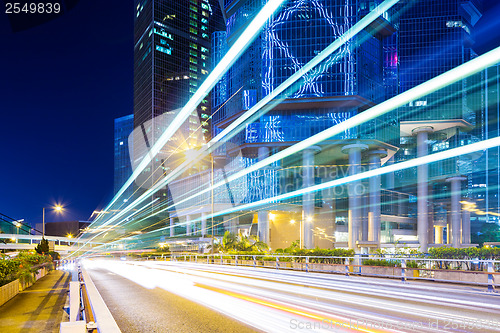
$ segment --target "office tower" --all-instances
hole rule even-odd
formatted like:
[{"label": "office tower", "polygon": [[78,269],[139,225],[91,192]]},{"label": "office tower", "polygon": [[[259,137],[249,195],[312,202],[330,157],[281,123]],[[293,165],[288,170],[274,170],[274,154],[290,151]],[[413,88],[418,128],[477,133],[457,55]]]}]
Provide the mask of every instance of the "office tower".
[{"label": "office tower", "polygon": [[[355,115],[384,100],[386,94],[394,94],[395,70],[388,67],[390,60],[384,61],[394,50],[395,40],[393,36],[396,30],[387,14],[346,43],[312,72],[305,74],[297,89],[287,92],[282,102],[243,131],[230,142],[242,152],[246,164],[250,165]],[[239,115],[249,109],[350,28],[380,2],[374,1],[310,1],[288,1],[265,27],[262,32],[217,86],[213,93],[212,107],[219,110],[213,119],[215,132],[228,125]],[[260,207],[253,221],[257,221],[257,233],[262,241],[272,244],[272,248],[289,246],[298,237],[305,248],[340,246],[367,248],[379,245],[380,210],[370,211],[372,219],[365,219],[368,195],[355,194],[355,187],[369,185],[356,181],[341,193],[326,192],[314,194],[306,194],[292,201]],[[247,202],[261,200],[339,177],[341,173],[358,172],[368,159],[375,168],[385,163],[396,151],[399,138],[399,125],[388,117],[380,117],[336,136],[295,156],[276,163],[249,176]],[[226,31],[214,35],[214,50],[224,50],[232,45],[241,31],[261,8],[261,3],[253,1],[224,1],[223,12],[227,18]],[[380,201],[381,191],[379,179],[370,185],[373,192],[370,200]],[[292,226],[290,220],[302,222]],[[332,175],[334,169],[343,171]]]},{"label": "office tower", "polygon": [[[130,152],[133,148],[128,145],[133,141],[129,141],[129,137],[133,130],[134,126],[134,117],[132,113],[131,115],[121,117],[114,120],[114,195],[118,192],[132,174],[132,168],[130,156]],[[123,199],[129,198],[133,191],[129,188],[124,192]]]},{"label": "office tower", "polygon": [[[209,73],[211,64],[210,35],[222,22],[219,8],[207,0],[191,0],[187,3],[180,3],[173,1],[141,1],[135,0],[134,46],[134,126],[139,127],[146,122],[167,112],[171,112],[183,106]],[[197,116],[201,119],[207,119],[209,115],[209,103],[206,99],[201,104],[193,116]],[[204,125],[207,138],[209,137],[209,123]]]},{"label": "office tower", "polygon": [[[140,135],[134,136],[138,148],[134,152],[134,161],[140,160],[154,144],[168,124],[167,121],[176,116],[176,110],[182,107],[206,77],[210,70],[211,59],[210,48],[210,34],[222,21],[219,8],[207,0],[190,0],[188,4],[171,1],[135,1],[134,48],[134,126]],[[197,124],[201,124],[204,138],[210,139],[210,106],[206,98],[191,116]],[[154,161],[144,177],[147,181],[144,187],[150,187],[155,181],[154,177],[148,177],[147,173],[162,166],[162,161]],[[187,138],[192,130],[189,125],[191,118],[179,129]],[[186,141],[180,149],[191,147],[193,143]],[[143,187],[140,181],[139,187]]]},{"label": "office tower", "polygon": [[[134,170],[148,153],[175,116],[197,90],[211,70],[211,35],[213,31],[220,30],[224,24],[218,2],[214,0],[192,0],[179,2],[158,0],[135,0],[134,34],[134,149],[132,158]],[[190,151],[197,149],[211,138],[210,123],[210,99],[208,95],[180,127],[168,142],[135,180],[133,187],[138,196],[162,180],[168,173],[185,160]],[[151,212],[174,202],[170,188],[166,185],[151,197]],[[175,209],[161,213],[143,223],[148,229],[160,226],[158,220],[163,221],[173,216]],[[187,173],[195,171],[190,169]]]},{"label": "office tower", "polygon": [[[249,165],[357,114],[382,101],[414,87],[475,57],[471,32],[481,15],[479,1],[446,0],[442,1],[405,1],[379,18],[341,48],[314,71],[305,75],[297,89],[287,92],[280,103],[230,141],[242,151],[245,162]],[[461,202],[471,195],[473,162],[460,157],[378,178],[356,182],[338,193],[325,192],[305,195],[291,202],[262,206],[251,222],[257,221],[259,237],[275,247],[285,247],[297,233],[290,233],[287,221],[301,220],[301,242],[305,247],[346,246],[363,252],[386,243],[403,242],[427,252],[428,244],[448,242],[454,246],[470,243],[468,214],[461,209]],[[340,177],[331,173],[331,166],[345,174],[353,174],[389,163],[398,162],[467,144],[480,139],[471,130],[477,126],[476,117],[481,108],[478,97],[461,93],[475,87],[474,76],[413,102],[386,116],[378,118],[338,135],[322,144],[302,152],[302,156],[282,160],[267,169],[256,172],[249,179],[248,203]],[[264,97],[381,2],[377,1],[288,1],[266,26],[263,31],[215,88],[211,107],[219,109],[213,118],[213,131],[218,132]],[[226,19],[226,30],[213,35],[213,49],[223,54],[262,6],[258,1],[235,0],[223,2],[222,9]],[[354,190],[357,186],[367,189],[366,193],[356,194]],[[290,238],[280,240],[270,234]],[[287,171],[294,168],[298,174]]]},{"label": "office tower", "polygon": [[[398,9],[401,11],[397,21],[398,29],[398,52],[400,92],[406,91],[432,78],[466,62],[474,57],[472,34],[475,25],[481,16],[479,1],[445,0],[441,1],[403,1]],[[470,222],[467,214],[462,214],[461,201],[467,195],[472,183],[472,163],[469,158],[457,157],[399,172],[398,190],[417,197],[417,210],[404,213],[417,218],[417,232],[420,249],[425,252],[431,243],[443,244],[444,240],[456,247],[470,243]],[[402,161],[461,146],[479,140],[471,131],[476,127],[476,113],[480,107],[477,98],[466,93],[473,85],[474,77],[455,83],[411,103],[400,109],[401,148],[396,156],[396,161]],[[385,229],[389,230],[400,227],[394,224]]]}]

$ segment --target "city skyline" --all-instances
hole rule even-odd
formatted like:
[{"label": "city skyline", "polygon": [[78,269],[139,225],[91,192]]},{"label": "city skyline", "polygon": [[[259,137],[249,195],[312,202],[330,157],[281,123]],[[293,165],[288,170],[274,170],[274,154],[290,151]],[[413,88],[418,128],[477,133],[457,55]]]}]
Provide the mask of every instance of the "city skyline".
[{"label": "city skyline", "polygon": [[[83,220],[90,216],[93,210],[100,209],[98,208],[104,206],[106,202],[108,202],[111,195],[111,183],[109,180],[109,176],[112,172],[112,169],[109,167],[112,163],[112,158],[110,157],[109,152],[106,154],[102,153],[101,152],[102,156],[106,155],[104,158],[108,160],[108,166],[107,171],[103,171],[104,169],[95,170],[92,177],[95,175],[99,176],[103,172],[107,172],[108,177],[102,177],[102,179],[108,179],[108,186],[103,186],[100,188],[107,188],[107,193],[109,193],[106,198],[100,193],[101,198],[96,198],[95,196],[91,196],[92,203],[85,203],[83,209],[80,205],[80,203],[76,204],[76,202],[87,201],[89,196],[85,196],[85,200],[80,200],[72,198],[73,195],[65,194],[69,192],[64,184],[75,175],[69,174],[71,175],[66,176],[65,181],[61,181],[59,186],[61,190],[46,195],[46,199],[42,200],[46,206],[60,201],[67,204],[69,208],[73,208],[73,210],[69,209],[67,214],[70,215],[60,218],[61,220],[75,218]],[[10,216],[14,214],[14,217],[19,218],[27,217],[27,220],[31,220],[34,222],[40,221],[41,215],[40,208],[33,207],[28,209],[31,213],[26,216],[22,216],[23,212],[27,209],[24,207],[20,207],[10,212],[8,207],[3,209],[4,213]],[[39,27],[35,27],[33,31],[37,31],[36,29],[48,30],[42,33],[47,33],[50,29],[54,29],[58,22],[57,20],[46,25],[52,25],[54,26],[48,27],[43,26]],[[100,130],[102,131],[96,131],[102,135],[107,134],[108,138],[108,149],[112,148],[109,142],[110,134],[109,127],[110,123],[108,122],[106,129],[107,132]],[[27,172],[33,168],[29,167],[24,167],[25,173],[28,174],[36,174],[36,172]],[[120,116],[131,112],[130,104],[127,112],[116,114],[116,116]],[[41,167],[46,171],[50,173],[50,168],[46,167],[43,165],[39,167]],[[17,194],[16,198],[24,198],[27,197],[23,194]],[[8,29],[4,23],[4,34],[7,34]],[[38,159],[43,161],[47,161],[43,156],[39,156]],[[39,196],[39,189],[34,189],[36,196]],[[52,155],[52,160],[57,160],[57,154]],[[99,186],[103,184],[103,182],[96,181],[95,183]],[[51,138],[53,143],[56,142],[57,144],[57,138]],[[51,129],[54,132],[58,130],[57,127]],[[81,4],[80,4],[75,8],[79,11],[78,6],[86,6]],[[16,179],[22,179],[26,177],[19,177]],[[68,147],[68,151],[71,151],[70,147]],[[34,199],[29,198],[29,202]],[[13,154],[13,156],[18,156],[17,154]],[[29,165],[29,163],[24,163],[25,165]],[[50,123],[54,123],[53,119]],[[12,172],[12,168],[8,170]],[[74,196],[78,198],[78,194]],[[44,206],[40,204],[36,206]],[[58,20],[61,20],[65,17],[63,17]],[[130,87],[127,88],[131,91]],[[128,99],[131,99],[130,95]],[[19,152],[22,148],[20,147]],[[56,178],[57,174],[54,175]],[[76,156],[79,157],[77,153]],[[130,44],[127,46],[130,47]],[[91,155],[89,152],[89,156]],[[129,75],[130,78],[130,72]]]}]

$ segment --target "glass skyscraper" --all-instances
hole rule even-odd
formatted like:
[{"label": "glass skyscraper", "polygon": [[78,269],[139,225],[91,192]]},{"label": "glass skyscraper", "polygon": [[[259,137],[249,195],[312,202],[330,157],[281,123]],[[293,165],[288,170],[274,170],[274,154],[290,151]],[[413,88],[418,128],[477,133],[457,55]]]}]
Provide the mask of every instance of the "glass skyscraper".
[{"label": "glass skyscraper", "polygon": [[[185,104],[208,74],[211,68],[210,35],[214,30],[218,30],[223,23],[219,7],[209,0],[192,0],[180,3],[173,1],[135,0],[134,48],[134,128],[134,146],[133,167],[145,156],[180,108]],[[206,98],[180,129],[183,138],[188,138],[190,133],[197,130],[192,124],[199,124],[203,139],[207,140],[211,137],[210,128],[210,104]],[[158,178],[154,171],[164,169],[163,161],[167,157],[155,158],[135,184],[139,187],[150,188]],[[182,150],[195,144],[186,139]],[[165,191],[159,196],[168,195]],[[165,156],[171,153],[165,151]]]},{"label": "glass skyscraper", "polygon": [[[129,146],[129,138],[134,128],[134,116],[133,114],[114,119],[114,195],[118,192],[132,174],[132,168],[130,156],[130,152],[133,147]],[[124,194],[124,198],[129,198],[132,193],[132,189],[128,188]]]},{"label": "glass skyscraper", "polygon": [[[250,165],[357,114],[397,94],[408,90],[475,57],[471,32],[482,14],[480,1],[447,0],[443,1],[402,1],[397,7],[380,17],[313,70],[302,77],[300,83],[280,96],[281,102],[230,140],[232,149],[241,151],[245,165]],[[256,221],[259,236],[274,247],[285,247],[293,240],[284,236],[291,227],[286,223],[291,219],[303,220],[302,230],[305,247],[348,246],[352,248],[367,248],[400,240],[415,245],[426,251],[428,244],[448,242],[454,245],[470,244],[470,235],[461,229],[470,229],[467,213],[457,213],[456,207],[469,196],[474,182],[472,178],[473,162],[455,158],[419,168],[412,168],[383,177],[377,186],[377,180],[361,181],[336,194],[325,192],[296,198],[285,205],[267,205],[251,220]],[[472,77],[410,103],[396,111],[369,121],[327,140],[323,144],[303,152],[301,157],[283,159],[267,170],[259,170],[247,179],[250,185],[244,202],[250,202],[323,182],[367,168],[398,162],[478,141],[472,130],[476,125],[476,115],[481,112],[480,100],[481,90],[475,95],[458,93],[474,86]],[[212,97],[212,108],[219,110],[213,117],[213,131],[217,133],[268,94],[378,5],[381,1],[295,1],[287,2],[266,26],[263,31],[215,88]],[[225,0],[222,8],[226,19],[226,30],[213,34],[214,61],[220,58],[262,6],[262,2],[254,0]],[[352,187],[359,186],[370,189],[367,193],[355,195]],[[332,169],[344,171],[332,174]]]}]

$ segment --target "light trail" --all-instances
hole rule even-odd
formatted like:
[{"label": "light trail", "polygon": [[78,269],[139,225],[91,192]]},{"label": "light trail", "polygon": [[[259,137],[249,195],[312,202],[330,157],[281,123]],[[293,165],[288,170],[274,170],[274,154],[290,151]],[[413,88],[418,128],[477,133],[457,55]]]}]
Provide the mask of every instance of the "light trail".
[{"label": "light trail", "polygon": [[220,79],[229,69],[253,41],[267,21],[286,0],[269,0],[241,34],[224,56],[181,110],[172,121],[157,141],[143,159],[126,182],[117,193],[112,200],[104,210],[107,211],[134,181],[137,177],[146,167],[172,136],[175,132],[190,115]]},{"label": "light trail", "polygon": [[[238,126],[242,126],[249,118],[298,80],[305,74],[324,60],[343,45],[398,2],[400,0],[386,0],[369,13],[342,35],[279,86],[270,94],[265,97],[249,110],[242,115],[212,140],[195,155],[191,157],[174,170],[167,175],[164,180],[156,184],[137,199],[115,215],[111,217],[100,226],[104,226],[119,220],[127,211],[135,207],[154,193],[184,172],[186,167],[207,155],[216,148],[218,143]],[[162,140],[163,134],[157,143],[164,142],[157,150],[151,149],[150,155],[155,156],[173,134],[174,130],[166,140]],[[138,167],[130,178],[120,190],[123,193],[126,189],[134,180],[140,172],[136,174]],[[196,96],[196,92],[193,97],[179,113],[183,113],[191,101]],[[119,192],[105,210],[106,210],[114,203],[119,196]],[[153,214],[154,215],[165,211],[173,206],[171,206]],[[174,122],[166,129],[165,134],[173,126]],[[180,124],[187,118],[192,110],[190,110]],[[123,224],[126,220],[116,223],[116,225]],[[142,167],[141,172],[150,161],[150,160]],[[225,181],[218,184],[218,186],[225,185]],[[87,241],[90,241],[101,234],[98,234]],[[216,68],[223,62],[225,58],[223,58]],[[215,85],[215,82],[207,92]],[[202,90],[203,84],[198,91]],[[201,101],[202,97],[194,107]],[[208,81],[209,77],[204,83]],[[156,143],[153,148],[157,146]],[[145,161],[146,157],[141,163]]]},{"label": "light trail", "polygon": [[[284,200],[310,193],[320,191],[328,188],[347,184],[354,181],[361,180],[376,176],[380,176],[385,174],[439,161],[446,159],[468,154],[487,149],[500,146],[500,136],[496,138],[485,140],[460,147],[451,149],[421,157],[363,172],[358,174],[337,179],[321,184],[307,187],[302,189],[268,198],[221,211],[216,213],[205,216],[207,220],[211,218],[237,212],[243,210],[248,210],[268,204],[272,204],[278,201]],[[145,234],[150,236],[155,233],[170,229],[170,226],[149,232]],[[201,218],[191,219],[190,223],[194,222],[201,221]],[[176,224],[182,225],[188,222]]]},{"label": "light trail", "polygon": [[372,332],[407,332],[420,331],[445,332],[450,331],[463,332],[462,328],[450,323],[482,323],[470,326],[468,332],[500,331],[500,300],[496,297],[470,288],[433,284],[402,284],[395,280],[382,280],[374,278],[347,277],[340,275],[273,270],[260,268],[233,267],[190,263],[162,262],[137,262],[131,263],[109,260],[84,260],[84,267],[92,274],[95,269],[109,271],[134,282],[148,289],[160,288],[218,311],[263,331],[276,332],[292,332],[297,330],[296,324],[301,323],[314,325],[307,330],[345,332],[353,331]]},{"label": "light trail", "polygon": [[[500,60],[500,47],[499,47],[449,71],[405,92],[375,106],[336,125],[262,160],[228,177],[226,181],[220,182],[176,203],[180,204],[192,199],[213,189],[247,175],[260,169],[328,139],[351,128],[385,114],[416,99],[429,94],[474,74],[482,70],[487,67],[497,64]],[[271,198],[259,202],[257,206],[272,202],[281,198],[288,198],[289,193]],[[472,145],[469,145],[453,149],[454,153],[453,157],[465,154],[466,148]],[[219,214],[214,214],[213,217],[223,215],[237,210],[227,210]],[[409,168],[411,164],[408,161],[403,164],[399,163],[394,165],[402,165],[403,168]],[[444,152],[427,156],[425,158],[432,156],[447,156],[446,151]],[[157,212],[160,213],[172,208],[175,205],[171,205]],[[478,147],[478,143],[474,143],[475,151],[487,149]],[[487,140],[489,145],[499,138],[497,138]],[[244,206],[247,208],[256,206],[252,203]],[[499,146],[495,143],[490,148]],[[301,192],[308,189],[303,189],[295,192]],[[385,166],[377,170],[384,170]],[[296,195],[298,195],[310,192],[304,192]],[[168,229],[168,227],[157,231]],[[320,185],[330,184],[331,182]],[[338,183],[341,185],[346,183]],[[464,149],[463,152],[459,149]],[[348,179],[348,177],[341,179]],[[199,221],[199,219],[192,221]]]},{"label": "light trail", "polygon": [[[307,139],[265,159],[242,171],[229,177],[227,182],[241,177],[302,150],[308,147],[331,137],[344,131],[349,128],[355,126],[391,111],[396,108],[425,95],[440,89],[450,84],[458,81],[500,61],[499,56],[499,47],[450,71],[430,80],[425,83],[414,88],[355,116],[346,120],[346,121]],[[216,185],[220,186],[225,184],[225,182]],[[276,197],[272,200],[278,200]],[[192,199],[192,197],[184,200]]]}]

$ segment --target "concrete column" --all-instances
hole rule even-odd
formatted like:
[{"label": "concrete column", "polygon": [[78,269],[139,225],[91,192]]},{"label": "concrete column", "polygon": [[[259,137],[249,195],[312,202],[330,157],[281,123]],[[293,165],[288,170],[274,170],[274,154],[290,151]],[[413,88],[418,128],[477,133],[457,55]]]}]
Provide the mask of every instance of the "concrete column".
[{"label": "concrete column", "polygon": [[[302,216],[302,225],[303,247],[309,249],[314,248],[314,215],[315,211],[314,202],[315,193],[307,193],[302,195],[302,207],[303,211]],[[314,158],[315,153],[321,149],[317,146],[313,146],[303,150],[303,162],[302,167],[303,189],[314,185],[314,165],[315,167]]]},{"label": "concrete column", "polygon": [[[391,173],[386,174],[386,181],[387,189],[394,189],[395,185],[395,176],[394,172],[389,172]],[[394,164],[394,155],[390,158],[389,158],[386,165],[390,165]]]},{"label": "concrete column", "polygon": [[433,194],[433,190],[432,186],[429,186],[428,189],[428,237],[428,241],[431,243],[435,241],[435,234],[434,215]]},{"label": "concrete column", "polygon": [[451,213],[451,206],[449,205],[447,205],[447,226],[446,224],[447,230],[447,243],[445,244],[451,244],[451,228],[452,224]]},{"label": "concrete column", "polygon": [[201,236],[204,237],[207,235],[206,213],[204,212],[202,212],[201,215]]},{"label": "concrete column", "polygon": [[451,242],[452,246],[457,248],[460,247],[462,239],[461,224],[461,203],[460,205],[461,197],[461,182],[467,179],[464,177],[453,177],[446,180],[451,183]]},{"label": "concrete column", "polygon": [[[359,192],[361,185],[362,187],[361,181],[355,181],[348,184],[349,205],[348,218],[348,248],[357,250],[356,242],[360,239],[361,217],[361,196]],[[361,162],[361,155],[362,151],[367,150],[369,146],[358,143],[344,146],[341,151],[349,155],[349,175],[359,174]]]},{"label": "concrete column", "polygon": [[[417,217],[417,232],[421,252],[427,252],[428,244],[428,201],[428,164],[417,166],[417,206],[418,210]],[[417,156],[422,157],[428,155],[428,133],[432,132],[433,128],[429,126],[414,129],[413,134],[417,136]]]},{"label": "concrete column", "polygon": [[174,218],[172,217],[170,217],[170,237],[174,237],[175,236],[174,223]]},{"label": "concrete column", "polygon": [[189,215],[186,215],[185,220],[186,218],[186,234],[187,236],[191,236],[191,219]]},{"label": "concrete column", "polygon": [[369,194],[361,195],[362,207],[361,233],[360,237],[362,241],[368,241],[369,227],[370,211],[370,207],[369,201],[370,203],[370,198]]},{"label": "concrete column", "polygon": [[471,242],[470,220],[470,211],[464,210],[462,210],[462,243],[465,244],[470,244]]},{"label": "concrete column", "polygon": [[[381,200],[380,196],[381,188],[381,177],[379,176],[369,177],[369,208],[368,239],[369,241],[380,242],[381,222]],[[371,170],[378,169],[381,165],[381,158],[387,155],[386,151],[382,150],[377,150],[369,152],[369,169]]]},{"label": "concrete column", "polygon": [[[258,234],[259,240],[269,245],[269,212],[266,210],[262,210],[258,212]],[[258,147],[258,162],[268,157],[270,151],[268,147]]]},{"label": "concrete column", "polygon": [[267,210],[263,210],[258,212],[258,234],[259,240],[269,245],[269,213]]}]

